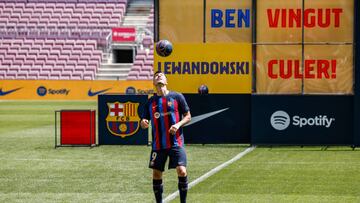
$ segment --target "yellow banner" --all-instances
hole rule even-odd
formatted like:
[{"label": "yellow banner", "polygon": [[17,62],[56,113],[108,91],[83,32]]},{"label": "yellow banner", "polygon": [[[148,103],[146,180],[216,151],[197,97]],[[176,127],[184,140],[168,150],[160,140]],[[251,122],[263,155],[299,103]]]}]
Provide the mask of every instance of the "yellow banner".
[{"label": "yellow banner", "polygon": [[[293,20],[295,18],[292,16],[301,16],[302,8],[302,0],[257,0],[256,33],[257,43],[285,42],[300,43],[302,40],[302,26]],[[287,20],[291,17],[291,21]],[[291,15],[287,14],[291,12]]]},{"label": "yellow banner", "polygon": [[304,93],[309,93],[313,94],[318,93],[336,93],[349,94],[353,93],[353,77],[354,79],[353,70],[353,45],[305,45],[304,50],[304,55],[305,59],[304,64]]},{"label": "yellow banner", "polygon": [[97,95],[102,94],[109,94],[113,93],[124,94],[126,93],[131,94],[150,94],[154,92],[153,89],[152,81],[96,81],[98,80],[90,81],[78,81],[70,80],[66,81],[36,80],[2,80],[0,83],[0,100],[97,100]]},{"label": "yellow banner", "polygon": [[206,0],[206,42],[237,42],[235,43],[244,42],[251,43],[252,41],[251,11],[252,5],[252,0],[233,0],[221,1],[221,3],[217,0]]},{"label": "yellow banner", "polygon": [[304,45],[304,59],[302,59],[302,45],[258,45],[256,49],[257,50],[256,73],[256,87],[257,93],[264,94],[298,94],[302,93],[309,94],[327,93],[342,94],[349,94],[353,93],[353,45]]},{"label": "yellow banner", "polygon": [[161,0],[159,7],[159,35],[160,39],[165,39],[169,40],[173,43],[178,42],[203,42],[203,7],[204,5],[202,0],[183,0],[179,1],[169,0]]},{"label": "yellow banner", "polygon": [[302,42],[302,28],[304,28],[304,42],[353,42],[353,29],[354,7],[354,0],[305,0],[303,9],[303,0],[259,0],[257,3],[257,21],[256,25],[257,31],[257,43],[276,42],[287,42],[298,43]]},{"label": "yellow banner", "polygon": [[164,72],[167,76],[169,84],[168,85],[169,89],[185,93],[197,93],[200,86],[204,84],[209,87],[209,93],[251,93],[252,74],[251,59],[251,43],[224,43],[226,44],[218,43],[189,43],[177,44],[173,43],[173,51],[169,57],[161,57],[155,53],[154,71],[160,70]]},{"label": "yellow banner", "polygon": [[353,43],[353,36],[354,20],[354,0],[315,0],[306,0],[304,6],[305,4],[304,17],[304,42],[344,42]]},{"label": "yellow banner", "polygon": [[257,93],[262,94],[298,94],[302,92],[302,77],[298,75],[302,73],[301,60],[301,53],[302,49],[301,45],[258,45],[256,48],[256,58],[257,56],[256,65],[256,89]]}]

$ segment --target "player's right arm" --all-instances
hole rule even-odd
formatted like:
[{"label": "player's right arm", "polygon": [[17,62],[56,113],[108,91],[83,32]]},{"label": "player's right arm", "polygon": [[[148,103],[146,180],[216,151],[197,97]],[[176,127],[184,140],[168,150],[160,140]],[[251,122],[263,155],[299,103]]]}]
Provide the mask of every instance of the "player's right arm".
[{"label": "player's right arm", "polygon": [[149,100],[148,100],[145,105],[144,108],[143,115],[142,113],[141,118],[140,125],[142,129],[147,129],[149,126],[150,113],[149,110],[149,102],[150,104]]},{"label": "player's right arm", "polygon": [[144,119],[146,118],[142,119],[140,124],[142,129],[147,129],[149,127],[149,123],[148,119]]}]

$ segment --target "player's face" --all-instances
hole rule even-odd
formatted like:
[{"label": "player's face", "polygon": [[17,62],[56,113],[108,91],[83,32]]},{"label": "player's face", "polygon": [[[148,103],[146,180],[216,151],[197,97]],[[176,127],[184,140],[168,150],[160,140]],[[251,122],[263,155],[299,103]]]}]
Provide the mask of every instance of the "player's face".
[{"label": "player's face", "polygon": [[166,76],[162,73],[159,73],[155,75],[153,81],[154,85],[156,86],[160,85],[162,86],[167,84],[167,80]]}]

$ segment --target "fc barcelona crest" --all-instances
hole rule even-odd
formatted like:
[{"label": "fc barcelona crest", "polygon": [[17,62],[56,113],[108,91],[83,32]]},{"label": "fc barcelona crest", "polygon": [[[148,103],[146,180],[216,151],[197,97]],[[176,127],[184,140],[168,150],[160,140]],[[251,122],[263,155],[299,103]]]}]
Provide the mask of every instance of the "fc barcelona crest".
[{"label": "fc barcelona crest", "polygon": [[139,128],[140,118],[138,115],[138,111],[139,103],[125,102],[127,103],[114,102],[116,103],[107,103],[108,107],[108,115],[106,118],[107,127],[109,131],[112,135],[119,136],[123,138],[127,136],[131,136],[137,132]]}]

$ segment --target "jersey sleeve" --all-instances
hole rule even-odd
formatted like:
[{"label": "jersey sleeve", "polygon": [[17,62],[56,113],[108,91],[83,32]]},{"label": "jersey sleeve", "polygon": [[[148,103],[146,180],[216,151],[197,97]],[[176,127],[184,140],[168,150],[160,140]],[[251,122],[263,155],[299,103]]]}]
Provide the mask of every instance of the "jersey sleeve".
[{"label": "jersey sleeve", "polygon": [[183,94],[179,93],[178,96],[179,108],[180,106],[179,112],[182,114],[186,113],[190,111],[190,109]]}]

